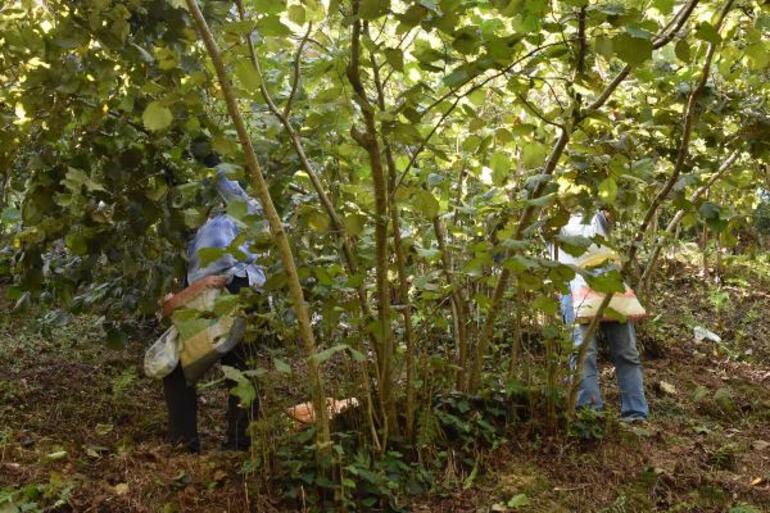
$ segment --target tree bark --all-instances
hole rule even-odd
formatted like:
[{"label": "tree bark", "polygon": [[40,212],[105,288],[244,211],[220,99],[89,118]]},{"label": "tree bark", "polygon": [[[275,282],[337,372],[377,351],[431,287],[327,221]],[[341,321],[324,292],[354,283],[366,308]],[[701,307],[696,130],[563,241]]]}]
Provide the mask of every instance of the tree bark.
[{"label": "tree bark", "polygon": [[353,88],[356,101],[362,112],[366,131],[360,132],[353,127],[351,134],[359,145],[367,151],[371,167],[375,200],[376,287],[377,292],[378,320],[377,332],[380,351],[378,362],[380,400],[386,428],[383,445],[386,445],[388,432],[397,433],[398,427],[392,387],[393,383],[392,371],[393,363],[393,336],[390,321],[390,289],[387,275],[388,263],[387,229],[388,221],[388,187],[386,181],[376,123],[374,110],[368,98],[360,76],[360,59],[361,47],[360,42],[362,23],[358,16],[360,0],[352,0],[354,22],[351,37],[351,59],[347,69],[347,77]]}]

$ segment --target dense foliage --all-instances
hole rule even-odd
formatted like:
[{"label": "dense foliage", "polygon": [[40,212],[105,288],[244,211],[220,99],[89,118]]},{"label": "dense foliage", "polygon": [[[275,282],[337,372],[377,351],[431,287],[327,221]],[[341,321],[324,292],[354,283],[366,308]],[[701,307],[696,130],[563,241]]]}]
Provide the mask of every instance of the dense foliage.
[{"label": "dense foliage", "polygon": [[[678,234],[715,240],[720,248],[752,243],[757,207],[766,184],[770,144],[769,89],[770,11],[759,1],[419,0],[248,0],[200,2],[203,14],[218,44],[227,74],[223,85],[185,0],[16,0],[0,6],[0,199],[0,272],[12,282],[11,295],[106,313],[111,342],[124,338],[116,320],[155,313],[160,296],[179,287],[186,241],[215,205],[210,169],[193,157],[204,139],[222,157],[228,174],[245,181],[254,177],[224,101],[229,82],[291,243],[308,310],[312,314],[320,364],[339,352],[351,356],[357,370],[345,385],[369,406],[361,435],[388,461],[401,460],[385,449],[392,440],[415,442],[434,416],[436,398],[453,391],[492,393],[522,381],[542,393],[549,424],[554,425],[562,396],[560,359],[568,342],[558,314],[557,297],[577,270],[549,260],[548,243],[579,254],[591,241],[558,235],[572,212],[609,208],[620,226],[610,243],[626,256],[625,279],[635,285],[662,245]],[[264,224],[236,205],[230,208],[263,254],[276,313],[267,317],[282,340],[293,339],[297,307],[288,297],[287,261],[280,259]],[[545,347],[545,359],[532,371],[521,346],[532,337]],[[592,280],[597,291],[618,292],[621,278],[618,272]]]}]

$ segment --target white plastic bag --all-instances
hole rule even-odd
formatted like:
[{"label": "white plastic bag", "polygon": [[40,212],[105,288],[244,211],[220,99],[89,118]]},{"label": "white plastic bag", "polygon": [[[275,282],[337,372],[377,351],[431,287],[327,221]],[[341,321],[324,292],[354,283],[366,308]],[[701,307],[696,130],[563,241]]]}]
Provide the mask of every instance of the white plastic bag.
[{"label": "white plastic bag", "polygon": [[144,370],[146,375],[151,378],[162,379],[168,375],[175,369],[179,362],[178,330],[174,325],[167,330],[146,350],[144,361]]}]

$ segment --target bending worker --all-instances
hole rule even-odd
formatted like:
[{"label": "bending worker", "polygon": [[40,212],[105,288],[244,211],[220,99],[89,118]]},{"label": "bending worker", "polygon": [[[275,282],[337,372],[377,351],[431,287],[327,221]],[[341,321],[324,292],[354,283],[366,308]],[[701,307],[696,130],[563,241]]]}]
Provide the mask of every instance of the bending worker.
[{"label": "bending worker", "polygon": [[[237,295],[242,287],[260,288],[265,282],[265,272],[256,262],[256,256],[250,250],[248,241],[239,246],[238,258],[227,252],[219,258],[205,266],[201,265],[199,251],[204,248],[227,249],[240,232],[238,221],[225,213],[219,213],[212,216],[196,233],[187,250],[188,266],[185,286],[210,276],[221,276],[226,278],[226,290]],[[200,451],[200,443],[197,426],[197,392],[194,384],[188,383],[180,363],[164,380],[164,390],[169,416],[169,438],[172,443],[192,452]],[[247,431],[249,423],[258,413],[258,401],[253,401],[248,409],[240,406],[238,397],[230,394],[228,401],[226,438],[222,448],[230,450],[246,450],[251,443]],[[262,209],[258,202],[246,194],[237,182],[227,179],[222,171],[218,169],[216,183],[218,194],[226,204],[236,201],[245,203],[249,214],[262,214]],[[242,370],[247,368],[247,346],[242,340],[234,348],[221,357],[222,364]],[[227,380],[228,390],[237,384]]]}]

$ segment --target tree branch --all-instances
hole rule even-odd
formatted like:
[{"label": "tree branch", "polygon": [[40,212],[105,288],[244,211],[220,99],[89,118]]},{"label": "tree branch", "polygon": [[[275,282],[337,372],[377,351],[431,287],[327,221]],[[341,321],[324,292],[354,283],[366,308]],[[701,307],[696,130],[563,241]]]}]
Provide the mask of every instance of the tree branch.
[{"label": "tree branch", "polygon": [[[283,117],[289,118],[293,101],[297,90],[301,72],[300,71],[300,61],[304,47],[308,41],[313,26],[312,22],[309,22],[307,30],[297,49],[295,57],[293,61],[293,79],[291,89],[283,111]],[[242,0],[237,0],[241,14],[241,18],[243,19]],[[252,48],[251,54],[254,56],[253,47],[249,38],[249,43]]]},{"label": "tree branch", "polygon": [[[669,223],[663,233],[659,238],[653,249],[637,286],[638,290],[645,290],[647,286],[656,262],[665,240],[672,235],[686,214],[686,209],[679,209],[675,215]],[[689,200],[691,204],[695,203],[727,172],[738,159],[741,151],[735,150],[719,167],[717,171],[702,185],[693,192]]]}]

